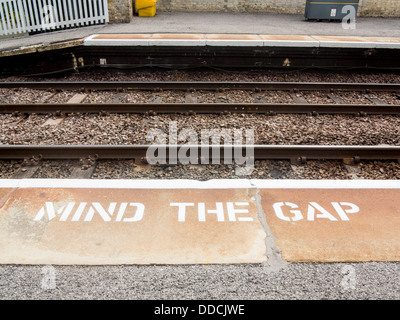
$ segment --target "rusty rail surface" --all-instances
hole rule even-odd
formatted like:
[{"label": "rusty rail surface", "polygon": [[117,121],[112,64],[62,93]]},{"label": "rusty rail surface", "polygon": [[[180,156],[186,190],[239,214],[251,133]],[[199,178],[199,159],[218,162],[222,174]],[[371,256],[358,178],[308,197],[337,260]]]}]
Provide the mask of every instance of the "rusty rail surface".
[{"label": "rusty rail surface", "polygon": [[[345,114],[362,115],[366,114],[393,115],[400,115],[400,104],[386,104],[378,99],[378,103],[368,104],[351,104],[345,103],[325,104],[312,104],[299,102],[289,103],[265,103],[261,102],[249,103],[155,103],[116,103],[112,101],[104,103],[44,103],[0,104],[0,113],[60,113],[64,114],[71,113],[97,113],[101,112],[116,113],[146,113],[150,114],[163,113],[180,113],[184,114],[205,113],[238,113],[283,114],[287,113],[312,114]],[[99,90],[112,90],[116,91],[133,90],[151,90],[156,92],[166,90],[184,90],[188,91],[205,90],[221,91],[238,89],[259,92],[271,90],[279,90],[295,92],[300,91],[324,91],[328,92],[341,91],[354,91],[366,93],[373,92],[381,92],[400,93],[400,84],[382,83],[335,83],[301,82],[135,82],[131,81],[125,82],[61,82],[39,82],[0,82],[0,88],[25,88],[43,90],[78,90],[82,91]]]},{"label": "rusty rail surface", "polygon": [[299,90],[303,91],[332,90],[355,91],[392,92],[400,92],[400,84],[384,83],[353,83],[307,82],[205,82],[199,81],[194,82],[188,81],[185,82],[177,81],[154,82],[136,81],[69,81],[37,81],[33,82],[0,82],[0,88],[7,88],[11,89],[22,88],[49,90],[51,89],[56,90],[225,90],[231,90],[235,89],[246,90],[279,90],[288,91]]},{"label": "rusty rail surface", "polygon": [[200,158],[205,154],[209,156],[209,159],[229,157],[233,158],[239,155],[257,160],[273,159],[278,160],[333,160],[354,159],[355,161],[368,160],[396,160],[400,159],[400,146],[391,146],[381,145],[377,146],[343,145],[0,145],[0,159],[26,159],[31,158],[47,160],[54,160],[58,159],[67,160],[79,159],[91,157],[95,159],[131,159],[146,158],[149,149],[156,150],[165,150],[165,155],[167,160],[176,160],[177,151],[182,150],[190,151],[189,149]]},{"label": "rusty rail surface", "polygon": [[156,115],[154,114],[176,113],[192,115],[198,113],[208,114],[241,113],[254,113],[271,115],[280,114],[309,114],[313,115],[322,114],[378,115],[400,115],[400,105],[381,104],[377,105],[373,104],[302,104],[298,103],[288,104],[246,103],[87,103],[75,104],[71,103],[53,104],[36,104],[28,103],[26,104],[0,104],[0,114],[30,114],[34,113],[41,114],[55,113],[59,114],[80,113],[134,113]]}]

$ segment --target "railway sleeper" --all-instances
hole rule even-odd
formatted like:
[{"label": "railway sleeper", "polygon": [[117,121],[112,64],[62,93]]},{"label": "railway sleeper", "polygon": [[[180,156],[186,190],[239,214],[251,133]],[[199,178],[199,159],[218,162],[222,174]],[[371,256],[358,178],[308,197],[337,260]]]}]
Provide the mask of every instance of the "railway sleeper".
[{"label": "railway sleeper", "polygon": [[40,155],[35,155],[31,157],[25,157],[23,161],[20,168],[13,174],[13,178],[16,179],[27,179],[32,177],[40,167],[40,162],[42,158],[42,155],[38,154]]},{"label": "railway sleeper", "polygon": [[[343,162],[345,165],[354,166],[359,165],[361,161],[360,157],[356,156],[354,157],[349,158],[345,158],[344,157]],[[291,158],[290,161],[292,165],[305,165],[307,161],[307,158],[304,156],[300,156],[296,158]],[[399,158],[398,160],[400,160]]]},{"label": "railway sleeper", "polygon": [[111,114],[107,111],[103,110],[102,109],[99,113],[100,116],[106,117],[110,115]]},{"label": "railway sleeper", "polygon": [[96,165],[96,161],[97,161],[99,157],[96,153],[95,155],[91,155],[87,157],[81,158],[80,161],[81,166],[82,170],[86,170]]},{"label": "railway sleeper", "polygon": [[22,161],[22,166],[29,166],[38,165],[41,160],[42,160],[43,156],[40,154],[36,155],[32,155],[34,156],[24,158],[23,163]]},{"label": "railway sleeper", "polygon": [[361,161],[360,157],[356,156],[355,157],[349,158],[345,158],[344,157],[343,162],[345,165],[354,166],[358,165]]},{"label": "railway sleeper", "polygon": [[307,158],[303,156],[302,156],[295,158],[291,158],[290,161],[291,164],[294,165],[305,165],[307,161]]},{"label": "railway sleeper", "polygon": [[33,177],[33,176],[39,168],[41,166],[37,165],[31,165],[29,166],[22,166],[14,173],[12,177],[15,179],[27,179]]},{"label": "railway sleeper", "polygon": [[144,157],[135,157],[136,158],[133,158],[134,164],[135,166],[139,166],[148,165],[149,164],[146,158]]}]

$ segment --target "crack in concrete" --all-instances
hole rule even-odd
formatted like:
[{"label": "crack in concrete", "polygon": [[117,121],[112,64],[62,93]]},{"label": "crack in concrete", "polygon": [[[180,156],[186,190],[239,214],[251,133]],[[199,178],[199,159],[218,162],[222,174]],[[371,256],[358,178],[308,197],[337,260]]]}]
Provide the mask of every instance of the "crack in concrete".
[{"label": "crack in concrete", "polygon": [[256,206],[257,210],[258,216],[259,221],[266,235],[265,239],[266,253],[267,261],[263,265],[268,272],[275,273],[286,267],[289,263],[282,259],[281,250],[276,243],[276,238],[273,234],[268,223],[262,205],[258,187],[251,182],[250,183],[252,187],[249,190],[252,200]]}]

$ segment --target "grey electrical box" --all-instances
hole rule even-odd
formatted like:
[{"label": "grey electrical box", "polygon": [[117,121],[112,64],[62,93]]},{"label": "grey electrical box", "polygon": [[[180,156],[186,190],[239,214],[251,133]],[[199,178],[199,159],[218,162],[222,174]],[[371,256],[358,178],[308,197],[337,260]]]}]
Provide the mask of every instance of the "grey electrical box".
[{"label": "grey electrical box", "polygon": [[[356,15],[358,10],[359,0],[306,0],[305,17],[307,19],[315,19],[341,20],[348,15],[352,13]],[[344,6],[351,6],[354,8],[346,7]]]}]

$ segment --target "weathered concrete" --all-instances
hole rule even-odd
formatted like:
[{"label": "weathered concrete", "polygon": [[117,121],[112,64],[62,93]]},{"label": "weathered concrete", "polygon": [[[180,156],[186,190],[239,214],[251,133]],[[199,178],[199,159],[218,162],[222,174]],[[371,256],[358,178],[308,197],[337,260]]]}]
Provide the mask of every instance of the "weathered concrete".
[{"label": "weathered concrete", "polygon": [[[400,37],[365,37],[343,36],[308,36],[282,35],[242,34],[170,34],[166,33],[162,34],[103,34],[90,36],[83,41],[85,46],[173,46],[221,46],[274,47],[323,47],[346,48],[377,48],[400,49]],[[340,100],[336,103],[345,103],[345,101]]]},{"label": "weathered concrete", "polygon": [[[332,190],[310,189],[306,190],[296,189],[284,190],[280,189],[274,190],[261,189],[259,192],[268,223],[276,239],[276,244],[282,251],[282,256],[284,260],[292,262],[305,262],[309,261],[328,262],[392,261],[400,260],[400,208],[397,200],[400,194],[399,190],[352,190],[340,189]],[[355,205],[360,209],[353,213],[346,213],[343,217],[347,216],[348,220],[344,220],[338,214],[332,203],[344,210],[352,210],[350,203]],[[278,203],[283,203],[278,210],[282,210],[283,215],[279,218],[272,206]]]},{"label": "weathered concrete", "polygon": [[250,199],[246,189],[221,189],[217,190],[201,189],[127,189],[79,188],[19,188],[10,193],[10,189],[0,189],[6,200],[0,211],[0,264],[63,264],[99,265],[122,264],[204,264],[227,263],[262,263],[266,261],[265,234],[258,220],[257,208]]},{"label": "weathered concrete", "polygon": [[4,57],[17,55],[34,53],[39,52],[49,51],[61,49],[74,47],[82,45],[84,39],[77,39],[79,40],[74,40],[68,41],[58,42],[50,44],[36,44],[24,47],[21,47],[13,49],[8,50],[0,51],[0,57]]},{"label": "weathered concrete", "polygon": [[362,17],[356,20],[356,29],[343,29],[340,23],[320,22],[307,22],[302,15],[295,15],[260,13],[210,13],[160,12],[153,18],[134,17],[131,23],[114,24],[90,26],[27,36],[16,37],[0,40],[0,56],[19,54],[44,49],[51,49],[61,45],[78,45],[80,40],[93,34],[121,34],[158,33],[224,33],[278,35],[353,36],[376,37],[400,37],[400,20],[395,18],[372,18]]},{"label": "weathered concrete", "polygon": [[219,180],[204,182],[186,180],[164,181],[96,180],[60,180],[30,179],[24,180],[0,180],[0,263],[7,264],[103,265],[120,264],[222,264],[252,263],[261,264],[269,272],[277,272],[286,267],[288,262],[339,262],[400,261],[400,182],[395,180],[382,181],[350,180],[337,181],[289,180]]}]

